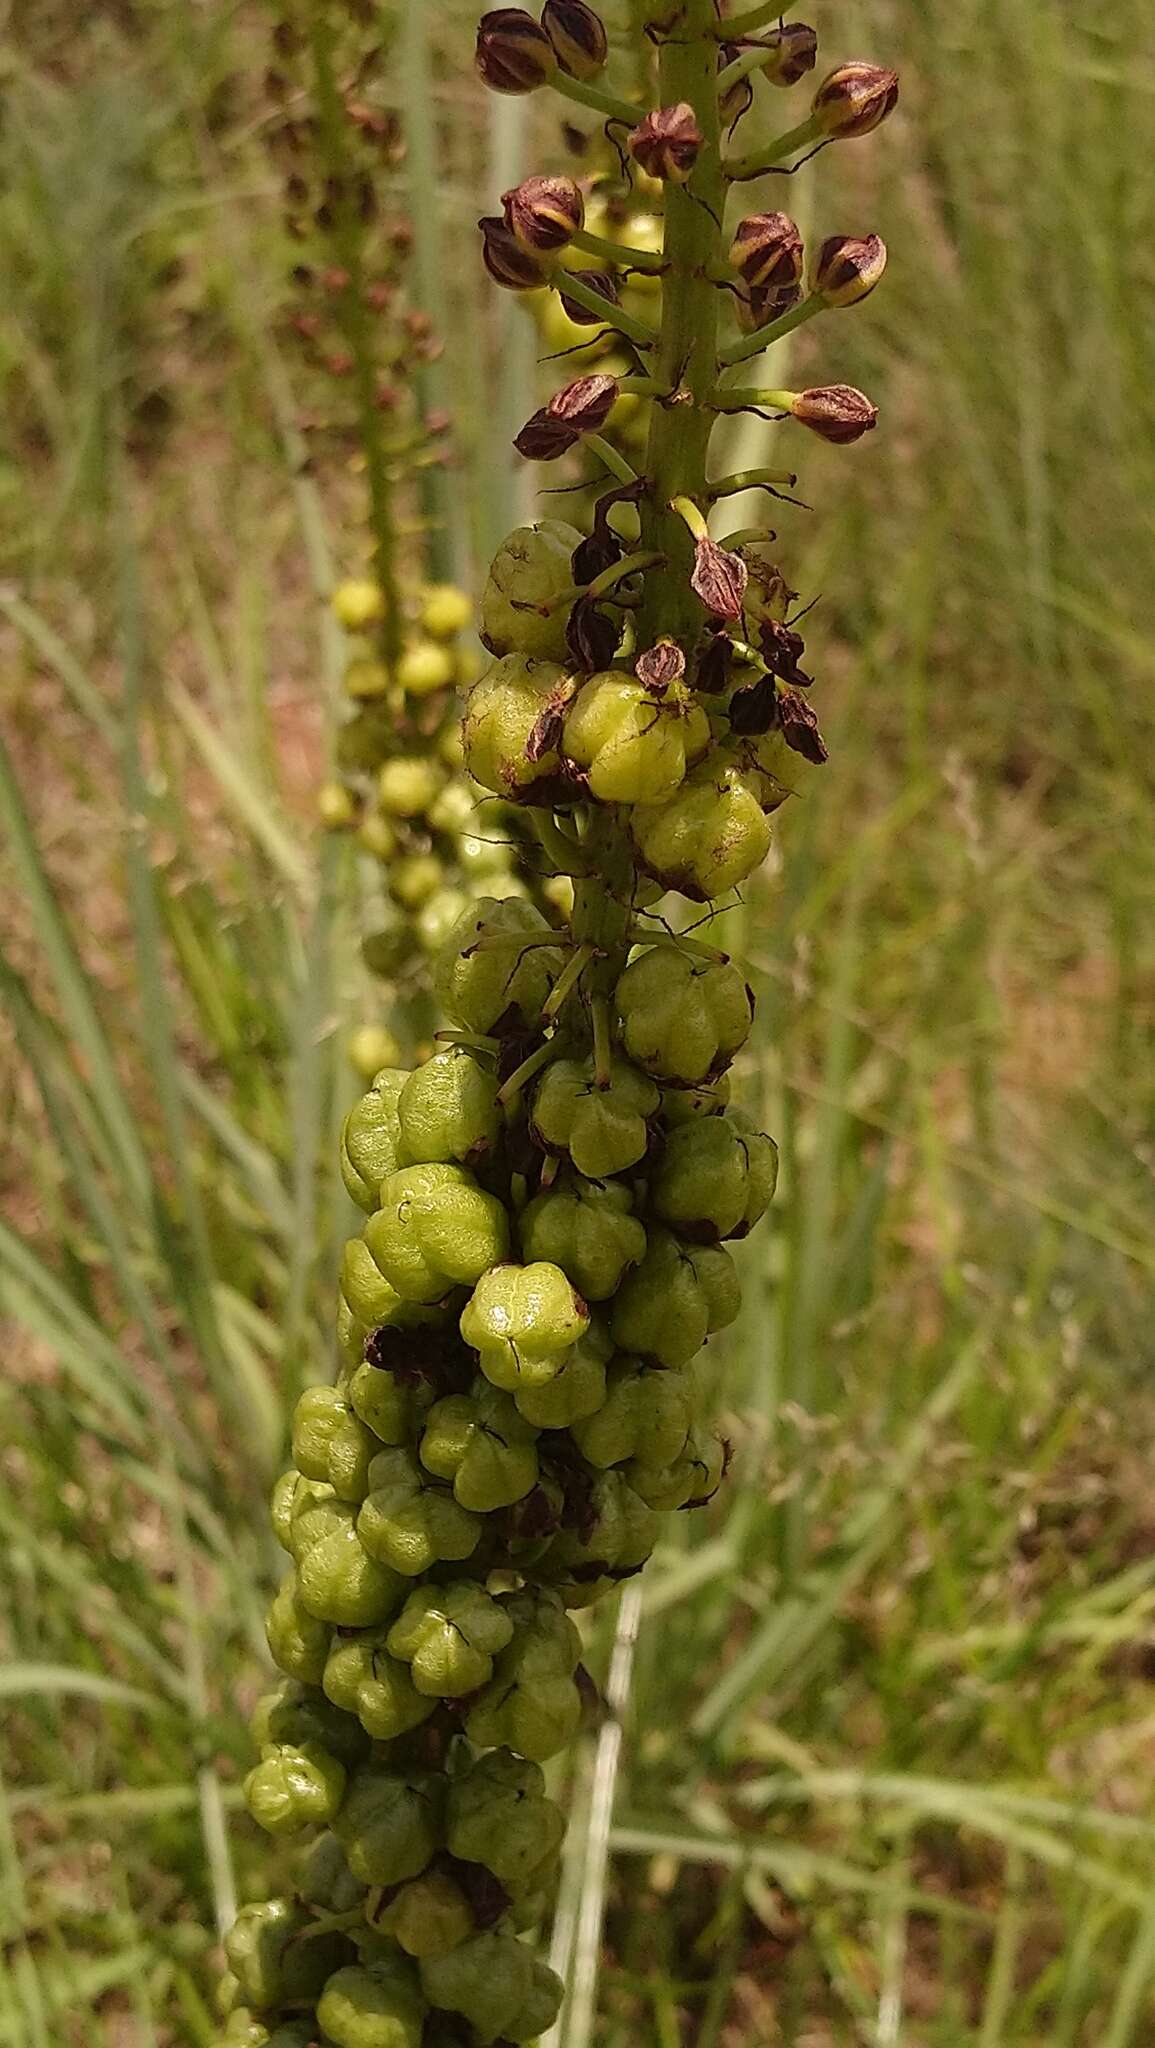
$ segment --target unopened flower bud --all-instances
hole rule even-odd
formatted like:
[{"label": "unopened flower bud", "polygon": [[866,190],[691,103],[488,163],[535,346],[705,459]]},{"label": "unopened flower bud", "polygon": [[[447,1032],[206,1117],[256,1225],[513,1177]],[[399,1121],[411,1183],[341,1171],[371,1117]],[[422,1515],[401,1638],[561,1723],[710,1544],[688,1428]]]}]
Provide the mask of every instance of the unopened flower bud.
[{"label": "unopened flower bud", "polygon": [[520,245],[532,255],[554,252],[565,247],[584,224],[585,210],[581,189],[573,179],[563,174],[531,176],[502,196],[505,222]]},{"label": "unopened flower bud", "polygon": [[[754,94],[751,78],[747,75],[740,78],[720,96],[720,111],[723,119],[731,131],[749,110],[753,103]],[[743,54],[741,46],[732,44],[720,44],[718,55],[719,70],[723,71]]]},{"label": "unopened flower bud", "polygon": [[826,138],[851,139],[870,133],[894,110],[899,94],[899,76],[893,71],[858,59],[839,66],[822,81],[812,103],[814,117]]},{"label": "unopened flower bud", "polygon": [[818,253],[814,271],[814,289],[830,307],[848,307],[867,297],[879,282],[886,267],[887,255],[885,244],[876,233],[863,238],[834,236],[824,241]]},{"label": "unopened flower bud", "polygon": [[671,107],[655,109],[630,134],[626,142],[629,151],[642,170],[658,180],[682,184],[689,178],[704,142],[692,107],[684,102]]},{"label": "unopened flower bud", "polygon": [[548,37],[560,68],[569,75],[583,81],[590,81],[604,68],[609,50],[606,29],[600,16],[583,0],[547,0],[541,15],[541,24]]},{"label": "unopened flower bud", "polygon": [[[608,272],[590,270],[568,273],[602,298],[608,306],[616,306],[619,302],[618,292],[612,276]],[[558,291],[560,302],[570,320],[579,326],[598,326],[601,322],[598,314],[566,293],[564,285],[559,278]]]},{"label": "unopened flower bud", "polygon": [[546,83],[557,66],[558,60],[549,37],[525,9],[514,7],[502,7],[485,12],[478,26],[476,53],[476,65],[483,82],[493,90],[514,95],[532,92]]},{"label": "unopened flower bud", "polygon": [[538,262],[519,241],[505,220],[495,216],[481,218],[478,224],[483,237],[483,260],[492,280],[503,288],[516,291],[540,289],[546,283],[546,273]]},{"label": "unopened flower bud", "polygon": [[770,60],[761,67],[762,74],[772,85],[788,87],[799,82],[815,66],[818,42],[816,31],[806,23],[797,21],[782,24],[762,39],[773,51]]},{"label": "unopened flower bud", "polygon": [[596,373],[576,380],[554,395],[547,405],[532,416],[515,439],[514,446],[528,460],[553,461],[573,448],[585,433],[599,431],[606,421],[617,396],[617,380],[604,373]]},{"label": "unopened flower bud", "polygon": [[827,387],[812,388],[791,395],[787,409],[794,418],[832,443],[845,444],[855,441],[876,426],[878,409],[865,394],[853,387],[834,385]]},{"label": "unopened flower bud", "polygon": [[796,223],[784,212],[768,212],[747,216],[738,223],[730,249],[730,261],[752,293],[770,287],[778,289],[798,286],[803,270],[803,240]]}]

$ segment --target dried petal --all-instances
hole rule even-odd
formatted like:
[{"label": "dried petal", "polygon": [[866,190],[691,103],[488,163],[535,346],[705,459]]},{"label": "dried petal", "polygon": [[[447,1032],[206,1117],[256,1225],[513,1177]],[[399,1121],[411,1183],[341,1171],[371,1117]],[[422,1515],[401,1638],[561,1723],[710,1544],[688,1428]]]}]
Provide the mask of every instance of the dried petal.
[{"label": "dried petal", "polygon": [[642,170],[656,179],[677,183],[686,183],[696,162],[704,141],[692,107],[684,102],[675,106],[653,110],[627,137],[627,147]]},{"label": "dried petal", "polygon": [[[575,271],[568,273],[603,298],[608,306],[616,306],[619,302],[619,295],[613,278],[605,271]],[[560,301],[569,318],[577,325],[595,327],[600,324],[600,315],[568,294],[560,277],[557,284]]]},{"label": "dried petal", "polygon": [[595,600],[583,596],[576,602],[570,613],[566,637],[569,650],[579,668],[586,673],[594,674],[608,667],[613,662],[621,635],[620,625],[612,614],[598,606]]},{"label": "dried petal", "polygon": [[664,637],[639,656],[635,664],[635,674],[650,694],[656,697],[662,697],[672,685],[685,677],[686,659],[682,649],[672,639]]},{"label": "dried petal", "polygon": [[696,542],[694,568],[690,580],[692,589],[709,611],[719,618],[729,620],[740,618],[747,582],[747,568],[741,556],[723,549],[705,534]]},{"label": "dried petal", "polygon": [[546,273],[538,262],[515,237],[512,230],[501,217],[483,217],[478,224],[483,237],[483,259],[489,274],[498,285],[506,289],[521,291],[539,289],[546,283]]},{"label": "dried petal", "polygon": [[587,82],[597,76],[606,63],[608,51],[607,31],[601,17],[583,0],[546,0],[541,19],[542,25],[551,43],[560,68],[571,76]]},{"label": "dried petal", "polygon": [[564,248],[584,226],[585,208],[582,192],[575,180],[563,174],[531,176],[503,195],[502,203],[506,223],[521,246],[532,254],[550,253]]},{"label": "dried petal", "polygon": [[899,97],[899,81],[897,72],[856,59],[839,66],[822,81],[812,103],[813,112],[824,136],[842,139],[852,139],[869,133],[893,111]]},{"label": "dried petal", "polygon": [[819,250],[814,272],[814,289],[830,307],[848,307],[867,297],[879,282],[886,268],[887,254],[885,244],[876,233],[863,238],[834,236],[826,239]]},{"label": "dried petal", "polygon": [[781,288],[799,284],[803,269],[803,238],[795,222],[783,212],[767,212],[747,216],[737,224],[730,250],[730,261],[745,283],[752,291],[770,287]]},{"label": "dried petal", "polygon": [[557,67],[557,58],[549,37],[526,10],[516,7],[501,7],[484,13],[478,26],[476,52],[476,65],[483,82],[493,90],[508,94],[524,94],[535,90],[546,83]]},{"label": "dried petal", "polygon": [[786,744],[815,765],[820,765],[828,759],[828,751],[820,733],[817,716],[811,704],[797,692],[787,686],[778,691],[778,722]]},{"label": "dried petal", "polygon": [[841,445],[853,442],[876,426],[878,409],[865,394],[853,387],[834,385],[809,389],[792,395],[788,410],[795,419],[830,442]]},{"label": "dried petal", "polygon": [[605,423],[617,396],[617,379],[604,373],[596,373],[575,380],[556,394],[547,405],[532,416],[515,439],[514,446],[527,459],[545,461],[555,460],[575,446],[585,432],[597,432]]}]

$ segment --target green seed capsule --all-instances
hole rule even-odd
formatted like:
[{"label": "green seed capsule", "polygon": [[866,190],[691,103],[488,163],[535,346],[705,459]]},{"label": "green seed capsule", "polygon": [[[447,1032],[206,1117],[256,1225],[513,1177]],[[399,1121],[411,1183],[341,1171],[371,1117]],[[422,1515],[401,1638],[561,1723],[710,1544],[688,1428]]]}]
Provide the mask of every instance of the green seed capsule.
[{"label": "green seed capsule", "polygon": [[542,1867],[553,1860],[565,1834],[565,1819],[559,1807],[545,1795],[545,1777],[539,1766],[517,1756],[508,1748],[498,1748],[475,1760],[465,1775],[451,1782],[447,1808],[447,1844],[452,1855],[464,1861],[484,1864],[504,1885],[521,1888],[532,1884]]},{"label": "green seed capsule", "polygon": [[726,1326],[736,1316],[740,1301],[733,1263],[721,1248],[683,1244],[669,1232],[651,1229],[646,1259],[626,1278],[611,1310],[611,1332],[619,1347],[673,1369],[688,1363],[711,1332]]},{"label": "green seed capsule", "polygon": [[764,1212],[773,1193],[777,1175],[777,1152],[771,1140],[733,1113],[684,1124],[668,1136],[650,1188],[655,1214],[681,1235],[704,1242],[745,1235]]},{"label": "green seed capsule", "polygon": [[272,1660],[283,1673],[306,1684],[320,1685],[329,1651],[330,1629],[303,1604],[298,1587],[297,1574],[294,1570],[283,1581],[269,1610],[266,1623],[266,1635]]},{"label": "green seed capsule", "polygon": [[541,611],[573,588],[572,555],[585,538],[578,529],[560,521],[546,520],[535,526],[522,526],[509,535],[494,558],[482,597],[479,624],[482,640],[498,656],[513,653],[560,662],[567,661],[566,631],[573,599]]},{"label": "green seed capsule", "polygon": [[317,2017],[325,2038],[335,2048],[421,2048],[426,2007],[415,1972],[397,1950],[387,1961],[341,1969],[330,1978],[317,2004]]},{"label": "green seed capsule", "polygon": [[455,1047],[432,1057],[407,1078],[396,1103],[400,1131],[399,1166],[433,1163],[457,1163],[474,1167],[491,1151],[498,1139],[500,1128],[496,1076],[463,1048]]},{"label": "green seed capsule", "polygon": [[696,1119],[717,1115],[728,1105],[730,1098],[729,1075],[723,1074],[711,1086],[695,1088],[680,1086],[662,1090],[662,1121],[668,1131]]},{"label": "green seed capsule", "polygon": [[339,1524],[309,1547],[298,1566],[298,1587],[301,1604],[314,1617],[338,1627],[368,1627],[379,1623],[395,1611],[405,1588],[403,1580],[364,1552],[356,1533],[356,1509],[346,1506]]},{"label": "green seed capsule", "polygon": [[470,1556],[480,1539],[481,1520],[461,1507],[448,1490],[430,1483],[413,1453],[400,1448],[382,1453],[370,1465],[369,1492],[358,1517],[358,1537],[369,1554],[406,1577],[416,1577],[442,1561],[460,1562]]},{"label": "green seed capsule", "polygon": [[312,1925],[311,1915],[285,1900],[275,1899],[242,1907],[225,1941],[226,1953],[245,2005],[263,2011],[277,2005],[313,2002],[329,1975],[351,1957],[350,1943],[339,1936],[301,1938]]},{"label": "green seed capsule", "polygon": [[538,738],[554,713],[560,712],[573,686],[566,669],[555,663],[511,653],[498,661],[484,673],[468,697],[462,728],[465,765],[480,786],[512,801],[526,800],[537,785],[560,772],[560,759],[555,745],[541,745]]},{"label": "green seed capsule", "polygon": [[563,963],[561,954],[554,947],[540,943],[551,929],[536,908],[518,899],[500,900],[484,896],[449,934],[435,972],[435,990],[446,1013],[465,1030],[482,1034],[518,1031],[537,1021]]},{"label": "green seed capsule", "polygon": [[452,653],[432,639],[414,641],[403,653],[397,667],[397,682],[407,696],[422,698],[448,687],[454,682],[455,665]]},{"label": "green seed capsule", "polygon": [[655,1083],[626,1060],[613,1058],[606,1087],[598,1086],[593,1057],[583,1060],[557,1059],[545,1070],[534,1097],[530,1123],[536,1140],[547,1150],[567,1153],[581,1175],[595,1180],[628,1170],[642,1159],[650,1139],[646,1120],[657,1110],[661,1098]]},{"label": "green seed capsule", "polygon": [[283,1679],[277,1689],[260,1700],[250,1720],[250,1731],[256,1745],[262,1749],[269,1745],[288,1745],[298,1748],[314,1744],[336,1756],[348,1767],[362,1760],[368,1746],[364,1733],[346,1714],[338,1711],[319,1688]]},{"label": "green seed capsule", "polygon": [[422,1959],[445,1954],[472,1935],[475,1927],[474,1916],[464,1892],[446,1872],[426,1871],[423,1875],[403,1886],[380,1917],[378,1925],[392,1935],[402,1949],[413,1958]]},{"label": "green seed capsule", "polygon": [[260,1762],[249,1772],[244,1781],[244,1796],[250,1815],[266,1832],[278,1836],[297,1832],[309,1825],[322,1825],[332,1820],[341,1806],[347,1775],[341,1761],[316,1744],[265,1746]]},{"label": "green seed capsule", "polygon": [[376,1208],[381,1181],[403,1163],[400,1154],[400,1131],[397,1107],[402,1090],[411,1077],[405,1070],[389,1069],[378,1073],[371,1088],[349,1112],[342,1128],[340,1147],[342,1179],[352,1200],[369,1214]]},{"label": "green seed capsule", "polygon": [[581,1720],[581,1696],[572,1676],[580,1653],[580,1641],[558,1595],[543,1591],[536,1595],[527,1592],[504,1603],[515,1628],[513,1640],[497,1659],[493,1679],[477,1697],[466,1720],[466,1735],[477,1748],[508,1747],[523,1757],[542,1764],[571,1742]]},{"label": "green seed capsule", "polygon": [[610,1369],[605,1402],[595,1415],[572,1426],[571,1432],[583,1455],[594,1467],[607,1468],[635,1458],[657,1465],[667,1464],[683,1451],[689,1434],[693,1409],[692,1387],[685,1374],[622,1357]]},{"label": "green seed capsule", "polygon": [[530,1950],[513,1936],[498,1930],[477,1934],[446,1954],[426,1960],[421,1967],[422,1987],[430,2005],[461,2014],[474,2030],[478,2042],[491,2043],[502,2037],[513,2038],[509,2032],[530,2000],[534,1982],[533,1961]]},{"label": "green seed capsule", "polygon": [[550,1380],[540,1385],[521,1384],[513,1395],[520,1415],[538,1429],[562,1429],[594,1413],[605,1399],[607,1362],[612,1353],[612,1344],[605,1330],[591,1322],[586,1333],[568,1354],[559,1372]]},{"label": "green seed capsule", "polygon": [[546,1260],[561,1268],[585,1300],[605,1301],[615,1294],[625,1271],[644,1257],[646,1238],[643,1222],[633,1213],[630,1192],[618,1182],[602,1186],[579,1177],[569,1185],[544,1193],[530,1202],[520,1217],[521,1246],[526,1262]]},{"label": "green seed capsule", "polygon": [[414,818],[423,814],[434,802],[444,781],[444,771],[433,761],[413,757],[398,757],[384,763],[379,772],[377,790],[379,807],[389,817]]},{"label": "green seed capsule", "polygon": [[444,885],[445,871],[442,862],[434,853],[419,853],[408,854],[392,864],[388,874],[389,891],[394,900],[410,913],[418,913]]},{"label": "green seed capsule", "polygon": [[365,1884],[390,1886],[420,1875],[438,1849],[441,1837],[440,1817],[445,1783],[439,1774],[419,1772],[406,1776],[369,1768],[353,1776],[333,1830],[343,1847],[352,1873]]},{"label": "green seed capsule", "polygon": [[425,954],[437,955],[462,915],[468,910],[470,900],[464,889],[440,888],[423,903],[417,914],[414,927],[418,941]]},{"label": "green seed capsule", "polygon": [[449,640],[466,630],[472,620],[473,608],[469,595],[455,584],[442,583],[430,585],[422,592],[420,618],[422,630],[436,640]]},{"label": "green seed capsule", "polygon": [[342,1846],[331,1831],[327,1830],[311,1841],[298,1867],[296,1881],[297,1890],[304,1901],[327,1912],[342,1914],[351,1912],[361,1906],[365,1896],[365,1887],[351,1872]]},{"label": "green seed capsule", "polygon": [[624,1473],[616,1469],[599,1473],[592,1487],[589,1504],[591,1519],[580,1531],[564,1531],[553,1544],[548,1559],[550,1571],[557,1573],[560,1594],[570,1608],[590,1605],[614,1584],[616,1578],[636,1570],[650,1555],[660,1529],[658,1517],[631,1487]]},{"label": "green seed capsule", "polygon": [[508,1264],[493,1266],[481,1277],[460,1318],[461,1337],[477,1352],[487,1380],[508,1392],[516,1392],[520,1386],[543,1386],[559,1374],[572,1348],[586,1332],[590,1311],[559,1267],[541,1260],[525,1267]]},{"label": "green seed capsule", "polygon": [[591,796],[603,803],[658,804],[672,796],[684,779],[688,765],[705,751],[711,735],[707,712],[684,691],[657,701],[635,677],[607,669],[587,678],[566,714],[563,745],[567,759],[586,773]]},{"label": "green seed capsule", "polygon": [[730,963],[705,961],[682,950],[675,944],[655,946],[631,961],[618,981],[616,995],[626,1049],[637,1064],[663,1082],[698,1087],[721,1071],[747,1039],[753,1018],[753,997],[738,971]]},{"label": "green seed capsule", "polygon": [[636,850],[649,873],[667,889],[678,891],[694,901],[713,901],[748,878],[763,863],[771,842],[771,832],[754,783],[739,768],[704,765],[690,773],[680,788],[663,803],[636,806],[630,816],[630,830]]},{"label": "green seed capsule", "polygon": [[537,1430],[520,1415],[509,1396],[481,1379],[468,1396],[449,1396],[436,1403],[429,1413],[420,1447],[421,1464],[436,1477],[452,1482],[455,1500],[468,1511],[482,1515],[514,1504],[532,1489],[538,1479]]},{"label": "green seed capsule", "polygon": [[435,1709],[436,1701],[417,1693],[408,1664],[389,1656],[385,1646],[387,1631],[382,1628],[335,1640],[323,1669],[324,1693],[335,1706],[357,1717],[364,1731],[378,1741],[392,1741],[421,1725]]},{"label": "green seed capsule", "polygon": [[298,1468],[307,1478],[328,1483],[342,1499],[353,1501],[363,1500],[367,1485],[368,1466],[377,1447],[373,1436],[335,1387],[318,1386],[306,1389],[297,1402],[293,1419],[293,1455]]},{"label": "green seed capsule", "polygon": [[364,1335],[359,1348],[353,1349],[357,1326],[367,1335],[369,1330],[386,1327],[403,1327],[437,1321],[438,1312],[402,1298],[395,1288],[390,1285],[362,1236],[347,1242],[343,1253],[340,1279],[342,1312],[345,1318],[345,1354],[359,1362],[364,1348]]},{"label": "green seed capsule", "polygon": [[717,1491],[725,1470],[725,1447],[716,1436],[694,1431],[680,1455],[666,1464],[648,1463],[644,1457],[633,1461],[625,1468],[625,1475],[638,1496],[655,1511],[664,1512],[706,1502]]},{"label": "green seed capsule", "polygon": [[412,1591],[386,1639],[390,1654],[410,1664],[414,1686],[423,1696],[463,1698],[487,1683],[492,1675],[493,1657],[511,1641],[514,1626],[502,1608],[476,1582],[461,1580],[448,1585]]},{"label": "green seed capsule", "polygon": [[[432,1403],[433,1390],[423,1383],[415,1387],[404,1385],[387,1369],[363,1360],[357,1367],[348,1383],[347,1396],[350,1407],[381,1442],[390,1445],[403,1445],[411,1440],[423,1410]],[[369,1467],[368,1484],[373,1485],[373,1465]]]},{"label": "green seed capsule", "polygon": [[470,1175],[461,1168],[446,1164],[430,1164],[401,1169],[382,1182],[380,1211],[365,1226],[364,1241],[379,1270],[404,1301],[429,1305],[441,1299],[455,1285],[473,1286],[490,1266],[504,1260],[508,1249],[508,1221],[502,1203],[479,1188]]}]

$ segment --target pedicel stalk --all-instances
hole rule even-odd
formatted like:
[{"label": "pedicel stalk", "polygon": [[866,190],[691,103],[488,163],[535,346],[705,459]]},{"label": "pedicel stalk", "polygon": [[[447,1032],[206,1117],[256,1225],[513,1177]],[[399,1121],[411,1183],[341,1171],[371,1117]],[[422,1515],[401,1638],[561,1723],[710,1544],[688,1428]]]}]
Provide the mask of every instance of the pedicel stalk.
[{"label": "pedicel stalk", "polygon": [[[482,631],[495,659],[470,692],[463,729],[465,763],[477,783],[533,820],[545,865],[572,885],[572,912],[560,928],[518,894],[472,904],[445,945],[435,979],[449,1028],[417,1071],[382,1070],[344,1125],[341,1167],[365,1219],[341,1266],[337,1384],[306,1391],[294,1414],[293,1464],[274,1492],[273,1526],[292,1563],[269,1615],[269,1648],[284,1677],[254,1717],[260,1756],[245,1785],[249,1812],[273,1835],[302,1840],[293,1894],[244,1908],[230,1937],[225,2048],[473,2048],[531,2042],[553,2024],[564,1989],[531,1942],[549,1906],[564,1820],[545,1792],[542,1765],[572,1741],[590,1693],[573,1616],[642,1568],[668,1514],[705,1503],[723,1481],[727,1453],[700,1416],[694,1357],[738,1313],[739,1281],[727,1245],[755,1227],[775,1191],[774,1142],[728,1104],[727,1068],[751,1031],[753,998],[732,961],[655,913],[666,891],[712,906],[757,871],[798,758],[825,759],[784,577],[767,555],[768,534],[713,539],[706,515],[736,489],[790,487],[781,466],[715,478],[708,463],[715,422],[736,406],[795,420],[838,442],[874,425],[871,402],[840,384],[797,391],[734,384],[731,371],[792,318],[861,298],[882,270],[876,237],[823,245],[805,297],[800,237],[781,213],[723,228],[728,185],[830,139],[864,132],[894,105],[894,75],[857,63],[834,72],[779,144],[739,156],[729,136],[758,68],[785,85],[813,60],[813,32],[754,14],[722,21],[711,0],[670,0],[644,10],[657,53],[658,104],[635,108],[604,88],[605,32],[585,0],[548,0],[540,20],[518,7],[487,13],[479,31],[479,70],[500,91],[553,88],[598,109],[628,157],[665,184],[660,326],[598,303],[632,352],[629,375],[578,377],[527,423],[518,445],[541,461],[581,448],[609,476],[585,533],[552,519],[509,536],[482,597]],[[558,257],[581,198],[528,181],[483,228],[490,272],[514,288],[574,287]],[[651,410],[645,458],[637,473],[601,434],[623,385]]]}]

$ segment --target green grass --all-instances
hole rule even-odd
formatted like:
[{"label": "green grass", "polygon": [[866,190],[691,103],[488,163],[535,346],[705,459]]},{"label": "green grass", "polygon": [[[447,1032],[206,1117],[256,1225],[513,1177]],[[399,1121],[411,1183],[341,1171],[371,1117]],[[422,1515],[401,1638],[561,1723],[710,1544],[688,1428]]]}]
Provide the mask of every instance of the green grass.
[{"label": "green grass", "polygon": [[[894,55],[906,74],[903,116],[872,143],[824,155],[807,206],[821,228],[883,228],[892,272],[868,308],[810,329],[790,374],[863,383],[883,407],[880,432],[850,452],[787,444],[814,517],[781,510],[784,552],[805,595],[830,764],[782,818],[780,867],[729,923],[760,992],[760,1031],[740,1084],[783,1145],[773,1233],[748,1247],[743,1324],[709,1359],[710,1394],[736,1452],[730,1485],[708,1516],[678,1524],[620,1622],[612,1685],[625,1736],[588,1739],[557,1933],[577,1987],[554,2048],[871,2044],[871,2048],[1141,2048],[1155,2022],[1155,1803],[1151,1800],[1153,1099],[1152,590],[1155,416],[1150,374],[1155,46],[1140,0],[1100,17],[1036,1],[872,5],[818,13],[826,52]],[[334,1253],[346,1220],[331,1166],[347,1022],[371,1014],[341,862],[320,859],[304,822],[338,663],[316,596],[353,544],[342,477],[303,472],[293,421],[299,368],[271,339],[282,249],[253,130],[254,23],[151,5],[61,38],[70,10],[37,9],[11,53],[0,189],[4,535],[1,825],[15,884],[4,927],[0,1099],[6,1158],[0,1288],[10,1331],[2,1403],[1,2048],[198,2048],[210,2038],[215,1930],[232,1903],[273,1883],[267,1847],[236,1809],[271,1560],[260,1503],[294,1387],[326,1369]],[[468,308],[466,235],[486,156],[530,148],[504,120],[488,138],[463,72],[440,74],[454,309]],[[455,344],[481,527],[512,486],[494,472],[470,347]],[[593,1653],[609,1673],[612,1615]]]}]

